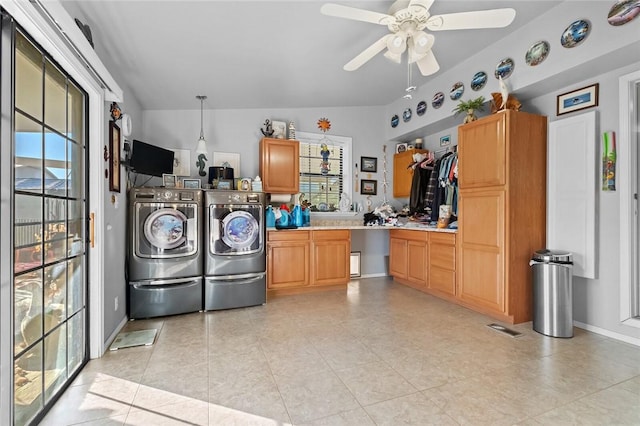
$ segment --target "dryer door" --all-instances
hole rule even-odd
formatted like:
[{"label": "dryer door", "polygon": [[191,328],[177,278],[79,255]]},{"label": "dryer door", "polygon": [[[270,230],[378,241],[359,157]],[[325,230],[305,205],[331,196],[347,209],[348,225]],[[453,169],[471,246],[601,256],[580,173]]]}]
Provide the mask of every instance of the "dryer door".
[{"label": "dryer door", "polygon": [[134,242],[136,256],[146,258],[170,258],[196,255],[198,244],[198,229],[197,204],[142,203],[138,203],[136,207]]},{"label": "dryer door", "polygon": [[209,206],[210,233],[209,250],[212,255],[247,255],[263,249],[264,235],[262,220],[263,210],[261,205],[224,205],[214,204]]}]

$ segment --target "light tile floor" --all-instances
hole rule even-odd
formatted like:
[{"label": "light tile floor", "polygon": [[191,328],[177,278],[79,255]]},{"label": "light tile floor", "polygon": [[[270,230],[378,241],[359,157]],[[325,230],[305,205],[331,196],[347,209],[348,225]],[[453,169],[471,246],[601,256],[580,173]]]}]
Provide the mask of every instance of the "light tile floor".
[{"label": "light tile floor", "polygon": [[514,339],[486,327],[493,319],[391,282],[385,278],[352,281],[347,290],[275,298],[263,306],[129,322],[125,330],[156,328],[160,331],[154,346],[121,349],[89,363],[43,421],[43,425],[284,425],[425,425],[429,424],[548,425],[640,425],[640,348],[576,328],[573,339],[558,339],[543,336],[531,330],[531,322],[511,327],[523,333]]}]

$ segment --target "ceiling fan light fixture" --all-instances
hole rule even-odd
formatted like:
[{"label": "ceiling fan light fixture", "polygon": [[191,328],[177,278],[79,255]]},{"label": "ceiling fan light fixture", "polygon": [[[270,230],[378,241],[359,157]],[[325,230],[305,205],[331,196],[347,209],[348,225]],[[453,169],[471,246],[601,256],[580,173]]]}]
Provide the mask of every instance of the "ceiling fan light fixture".
[{"label": "ceiling fan light fixture", "polygon": [[412,47],[413,51],[418,55],[423,55],[427,53],[433,47],[435,38],[434,36],[421,31],[421,32],[417,33],[412,36],[412,42],[413,40]]},{"label": "ceiling fan light fixture", "polygon": [[395,54],[401,54],[405,51],[407,47],[406,38],[403,34],[398,33],[393,35],[387,39],[387,47],[389,51]]}]

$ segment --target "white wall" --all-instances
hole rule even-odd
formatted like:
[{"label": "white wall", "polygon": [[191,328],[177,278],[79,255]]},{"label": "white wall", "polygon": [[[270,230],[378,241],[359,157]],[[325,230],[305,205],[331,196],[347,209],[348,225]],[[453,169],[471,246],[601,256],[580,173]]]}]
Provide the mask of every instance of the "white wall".
[{"label": "white wall", "polygon": [[[104,260],[105,270],[103,295],[104,299],[104,321],[103,325],[105,345],[114,337],[113,334],[123,322],[127,316],[126,301],[126,282],[125,275],[127,223],[127,185],[126,176],[123,166],[120,170],[121,180],[119,193],[109,191],[109,179],[104,179],[104,225]],[[141,118],[142,114],[140,104],[132,95],[126,84],[126,80],[114,73],[112,74],[121,87],[125,95],[124,102],[119,103],[121,110],[132,116],[133,128],[132,135],[126,139],[137,138],[141,131]],[[105,105],[106,117],[106,122],[110,121],[110,103]],[[120,158],[124,160],[124,135],[121,147]],[[105,141],[109,141],[109,130],[108,125],[105,129]],[[118,298],[118,310],[115,309],[115,298]],[[108,163],[104,162],[105,168],[108,169]],[[119,120],[117,126],[122,127]],[[100,170],[102,174],[104,177],[104,170]]]},{"label": "white wall", "polygon": [[[574,276],[573,283],[574,299],[573,310],[576,321],[630,337],[640,338],[640,329],[623,325],[620,321],[620,231],[620,198],[622,194],[618,191],[601,191],[598,183],[597,196],[597,218],[598,264],[596,269],[599,271],[597,279],[586,279]],[[606,131],[614,131],[620,135],[619,127],[618,78],[640,68],[640,61],[631,65],[580,81],[557,92],[543,95],[530,101],[530,105],[535,109],[549,116],[550,121],[564,118],[555,116],[555,103],[557,94],[598,82],[600,95],[597,110],[598,140],[597,157],[601,159],[601,134]],[[597,170],[598,182],[601,178],[601,170]],[[581,114],[577,112],[571,115]]]}]

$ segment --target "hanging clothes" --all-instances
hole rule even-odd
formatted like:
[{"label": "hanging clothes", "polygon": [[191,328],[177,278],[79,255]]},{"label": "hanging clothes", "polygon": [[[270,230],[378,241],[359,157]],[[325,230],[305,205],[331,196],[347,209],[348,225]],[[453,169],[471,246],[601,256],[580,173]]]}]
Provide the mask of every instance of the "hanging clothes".
[{"label": "hanging clothes", "polygon": [[435,163],[438,170],[437,176],[434,180],[433,173],[430,182],[434,184],[434,189],[433,198],[431,204],[430,219],[437,222],[441,205],[452,205],[452,215],[457,216],[457,154],[453,153],[448,153]]},{"label": "hanging clothes", "polygon": [[410,214],[423,213],[426,206],[425,199],[427,186],[429,182],[433,167],[432,166],[435,158],[432,152],[430,152],[425,155],[418,158],[414,157],[415,161],[409,167],[414,169],[410,194],[409,210]]}]

